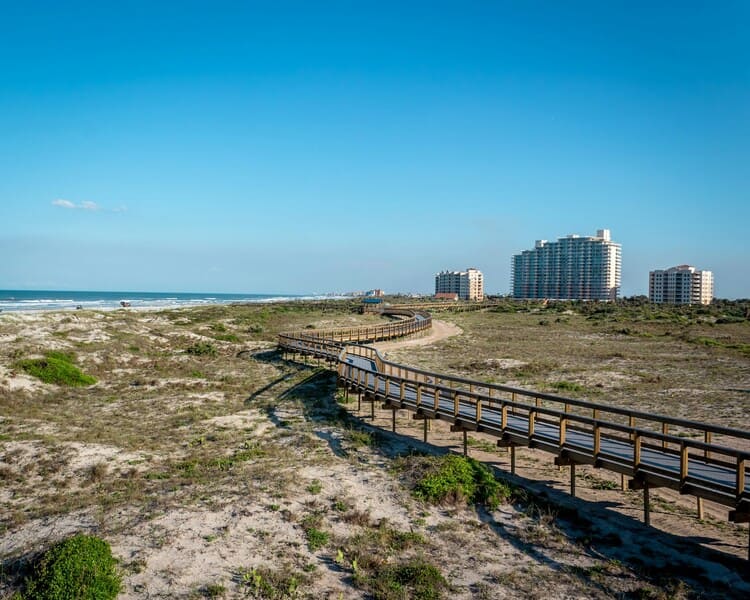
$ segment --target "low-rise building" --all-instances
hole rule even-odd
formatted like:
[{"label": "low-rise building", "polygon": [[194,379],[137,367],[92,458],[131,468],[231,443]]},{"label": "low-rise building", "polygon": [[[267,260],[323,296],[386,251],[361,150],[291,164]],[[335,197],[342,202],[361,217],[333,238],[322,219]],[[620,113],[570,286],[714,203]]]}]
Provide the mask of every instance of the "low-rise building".
[{"label": "low-rise building", "polygon": [[713,275],[711,271],[699,270],[689,265],[680,265],[668,269],[649,271],[649,301],[655,303],[688,304],[710,304],[713,299],[714,289]]},{"label": "low-rise building", "polygon": [[484,291],[483,276],[482,272],[475,268],[471,267],[464,271],[443,271],[436,274],[435,279],[435,294],[457,294],[460,299],[474,301],[484,301]]}]

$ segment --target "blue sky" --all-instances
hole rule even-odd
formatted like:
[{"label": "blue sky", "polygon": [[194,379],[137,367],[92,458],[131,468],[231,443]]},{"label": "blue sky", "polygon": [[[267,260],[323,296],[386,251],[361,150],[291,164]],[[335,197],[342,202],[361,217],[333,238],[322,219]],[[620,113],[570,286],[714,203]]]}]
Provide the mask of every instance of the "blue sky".
[{"label": "blue sky", "polygon": [[623,247],[623,295],[646,293],[648,270],[687,263],[715,271],[717,297],[750,297],[750,37],[750,5],[746,2],[284,2],[0,2],[0,288],[299,293],[381,288],[391,291],[432,291],[435,271],[475,266],[484,270],[487,292],[508,293],[511,255],[533,246],[534,241],[607,228]]}]

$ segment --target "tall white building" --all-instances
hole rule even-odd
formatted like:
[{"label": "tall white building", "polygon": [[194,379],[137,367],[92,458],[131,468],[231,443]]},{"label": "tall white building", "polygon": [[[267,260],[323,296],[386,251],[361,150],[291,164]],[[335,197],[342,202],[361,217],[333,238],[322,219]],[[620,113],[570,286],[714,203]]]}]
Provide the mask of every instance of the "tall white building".
[{"label": "tall white building", "polygon": [[597,230],[596,236],[586,237],[571,235],[561,238],[556,243],[538,239],[533,250],[526,250],[512,257],[512,293],[514,298],[527,299],[550,299],[615,301],[619,293],[621,281],[621,245],[611,241],[610,231],[606,229]]},{"label": "tall white building", "polygon": [[649,301],[655,303],[690,304],[710,304],[713,299],[714,289],[713,275],[711,271],[701,271],[690,265],[680,265],[664,270],[654,270],[649,273]]},{"label": "tall white building", "polygon": [[469,268],[465,271],[443,271],[435,275],[435,294],[443,293],[452,294],[457,294],[460,299],[475,301],[483,301],[484,297],[484,293],[483,276],[482,272],[475,268]]}]

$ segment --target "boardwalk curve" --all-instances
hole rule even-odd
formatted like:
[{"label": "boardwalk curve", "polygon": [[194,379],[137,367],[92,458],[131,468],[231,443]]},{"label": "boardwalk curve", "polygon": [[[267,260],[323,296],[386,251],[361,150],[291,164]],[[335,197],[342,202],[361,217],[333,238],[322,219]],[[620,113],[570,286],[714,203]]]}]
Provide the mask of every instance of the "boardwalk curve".
[{"label": "boardwalk curve", "polygon": [[616,472],[629,479],[629,489],[644,490],[644,520],[649,523],[649,490],[656,487],[666,487],[697,497],[699,514],[704,498],[729,507],[729,521],[750,523],[750,452],[744,450],[750,440],[749,431],[622,408],[508,386],[486,383],[424,370],[386,360],[370,343],[418,333],[431,328],[431,315],[420,310],[387,308],[382,313],[400,319],[383,325],[283,333],[278,336],[281,351],[315,356],[330,363],[337,372],[339,384],[366,401],[377,402],[394,411],[394,430],[396,410],[407,409],[417,418],[425,420],[424,436],[427,440],[427,419],[441,419],[450,423],[452,431],[463,432],[465,453],[467,431],[480,431],[496,437],[499,446],[511,448],[511,471],[515,473],[515,448],[521,446],[538,448],[554,455],[556,464],[571,467],[571,493],[575,496],[575,466],[586,464]]}]

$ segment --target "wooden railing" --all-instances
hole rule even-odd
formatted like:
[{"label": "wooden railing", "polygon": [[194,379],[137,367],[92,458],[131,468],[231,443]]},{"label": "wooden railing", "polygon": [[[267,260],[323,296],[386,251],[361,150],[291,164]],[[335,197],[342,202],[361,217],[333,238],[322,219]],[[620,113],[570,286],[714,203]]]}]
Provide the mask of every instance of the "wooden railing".
[{"label": "wooden railing", "polygon": [[281,334],[278,342],[282,349],[313,354],[336,363],[339,379],[342,384],[373,402],[381,402],[395,410],[405,408],[426,419],[437,418],[451,422],[455,431],[482,431],[497,437],[499,445],[510,447],[512,452],[512,470],[515,470],[515,446],[530,446],[555,454],[557,464],[571,466],[571,491],[575,492],[575,464],[591,464],[631,477],[630,488],[644,490],[644,503],[648,522],[648,487],[668,487],[698,497],[700,513],[703,497],[731,508],[729,519],[738,522],[750,522],[750,431],[602,404],[514,387],[483,382],[420,369],[386,360],[374,347],[355,344],[404,335],[430,327],[429,316],[405,310],[404,321],[376,326]]}]

